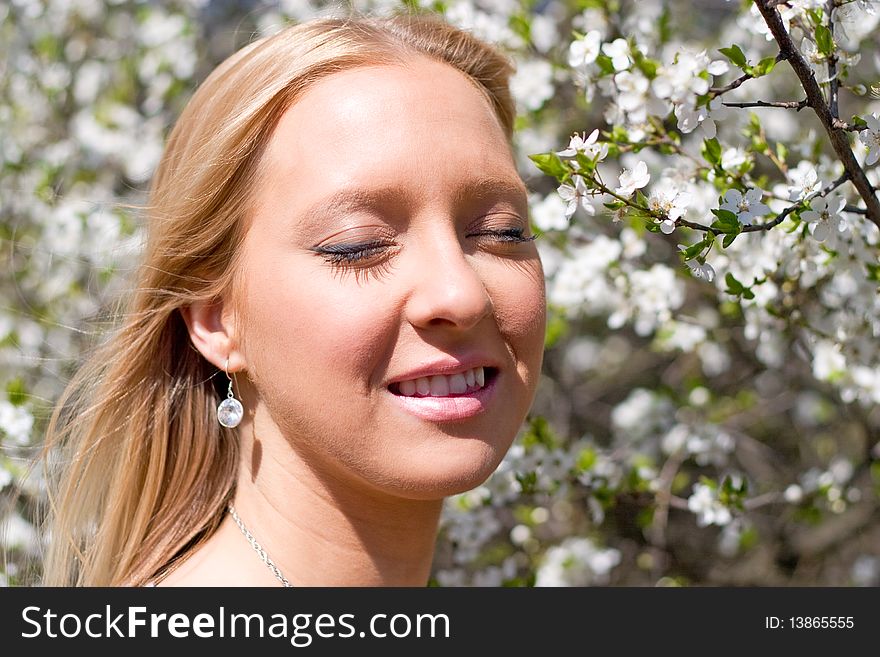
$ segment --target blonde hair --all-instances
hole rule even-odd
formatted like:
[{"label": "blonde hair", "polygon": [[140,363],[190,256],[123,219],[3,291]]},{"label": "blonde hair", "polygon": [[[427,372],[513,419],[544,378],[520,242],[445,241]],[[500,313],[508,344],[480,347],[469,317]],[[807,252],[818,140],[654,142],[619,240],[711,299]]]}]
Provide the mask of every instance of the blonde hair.
[{"label": "blonde hair", "polygon": [[196,91],[173,130],[153,182],[147,213],[149,235],[137,282],[121,326],[74,376],[50,420],[44,454],[49,484],[49,547],[44,563],[44,584],[54,586],[97,586],[142,585],[185,557],[217,529],[234,490],[238,461],[237,434],[218,425],[213,377],[218,371],[192,347],[180,309],[196,302],[209,302],[235,292],[237,259],[262,153],[280,116],[312,83],[336,72],[369,65],[404,63],[414,56],[428,56],[459,69],[485,94],[509,140],[513,133],[514,108],[507,85],[513,66],[495,49],[432,16],[410,14],[386,18],[327,18],[296,25],[244,47],[221,64]]}]

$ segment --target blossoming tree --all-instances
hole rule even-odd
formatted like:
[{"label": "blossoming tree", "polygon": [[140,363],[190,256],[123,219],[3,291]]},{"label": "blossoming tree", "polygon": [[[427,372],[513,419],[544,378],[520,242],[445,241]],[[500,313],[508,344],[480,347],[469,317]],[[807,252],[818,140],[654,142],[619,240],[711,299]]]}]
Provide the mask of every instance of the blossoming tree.
[{"label": "blossoming tree", "polygon": [[[599,0],[376,0],[353,3],[358,10],[385,11],[404,5],[437,12],[508,51],[518,66],[512,84],[519,110],[516,157],[531,190],[531,217],[547,274],[550,309],[545,370],[533,414],[506,460],[484,486],[448,501],[433,576],[438,585],[739,584],[880,584],[878,493],[880,489],[880,312],[879,86],[878,2],[867,0],[713,1]],[[28,582],[38,573],[39,536],[30,521],[42,494],[39,476],[26,470],[50,406],[81,350],[105,329],[100,311],[124,286],[126,268],[139,243],[138,217],[125,206],[138,201],[161,150],[163,133],[202,74],[251,34],[339,8],[329,1],[250,2],[241,14],[210,0],[178,0],[159,4],[130,0],[17,0],[0,8],[3,75],[0,79],[0,233],[3,267],[11,274],[0,283],[0,438],[0,492],[5,523],[6,582]],[[237,27],[238,43],[223,39]]]}]

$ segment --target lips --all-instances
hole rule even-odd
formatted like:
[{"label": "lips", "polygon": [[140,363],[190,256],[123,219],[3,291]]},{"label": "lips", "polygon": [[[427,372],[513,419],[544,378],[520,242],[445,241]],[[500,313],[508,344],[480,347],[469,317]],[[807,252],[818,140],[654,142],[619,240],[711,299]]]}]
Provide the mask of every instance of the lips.
[{"label": "lips", "polygon": [[503,377],[499,362],[486,352],[472,351],[468,353],[448,354],[432,359],[394,376],[385,387],[394,404],[408,415],[431,422],[454,422],[466,420],[485,413],[498,397],[497,392]]}]

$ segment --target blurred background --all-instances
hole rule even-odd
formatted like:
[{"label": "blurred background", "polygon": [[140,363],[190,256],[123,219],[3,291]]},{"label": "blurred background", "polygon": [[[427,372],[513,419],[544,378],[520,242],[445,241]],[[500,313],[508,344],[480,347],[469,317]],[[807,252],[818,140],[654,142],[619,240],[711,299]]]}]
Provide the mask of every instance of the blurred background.
[{"label": "blurred background", "polygon": [[[536,405],[508,457],[486,485],[446,502],[431,583],[440,586],[672,586],[765,585],[874,586],[880,584],[880,370],[878,366],[877,227],[849,226],[856,271],[795,236],[753,233],[713,261],[720,274],[713,283],[693,277],[677,253],[682,231],[669,236],[646,230],[643,218],[616,218],[596,199],[593,215],[580,209],[569,221],[555,180],[541,173],[527,155],[565,149],[573,132],[622,130],[634,144],[645,134],[659,86],[637,76],[636,51],[659,62],[661,74],[697,52],[724,61],[717,49],[737,42],[753,61],[777,52],[748,2],[702,1],[483,0],[326,2],[322,0],[11,0],[0,4],[0,379],[0,585],[23,586],[38,583],[43,540],[34,518],[45,494],[39,470],[31,469],[51,407],[77,364],[113,325],[113,308],[124,298],[144,234],[139,212],[166,136],[190,94],[216,64],[243,45],[288,23],[340,11],[388,12],[407,5],[433,10],[506,50],[518,65],[512,84],[520,115],[516,143],[520,171],[531,191],[532,218],[548,277],[550,308],[545,366]],[[746,109],[716,123],[727,157],[785,197],[797,174],[813,167],[825,181],[832,179],[835,165],[818,122],[807,112],[761,112],[757,128]],[[852,56],[848,85],[868,87],[880,80],[875,13],[868,13],[840,39]],[[572,62],[572,41],[596,30],[610,59],[623,37],[633,72],[627,79],[590,74]],[[658,145],[616,150],[609,159],[611,180],[636,157],[647,162],[655,181],[688,167],[680,150]],[[773,74],[739,90],[729,98],[799,99],[804,95],[781,64]],[[725,292],[724,267],[740,272],[746,265],[765,279],[752,300]],[[690,180],[695,201],[687,217],[698,222],[718,198],[710,182]],[[864,92],[841,96],[842,116],[880,110],[876,99]],[[683,134],[679,145],[698,158],[702,136]],[[761,154],[767,143],[787,167],[773,169]],[[673,116],[666,118],[664,134],[676,130]],[[737,78],[733,70],[716,85]]]}]

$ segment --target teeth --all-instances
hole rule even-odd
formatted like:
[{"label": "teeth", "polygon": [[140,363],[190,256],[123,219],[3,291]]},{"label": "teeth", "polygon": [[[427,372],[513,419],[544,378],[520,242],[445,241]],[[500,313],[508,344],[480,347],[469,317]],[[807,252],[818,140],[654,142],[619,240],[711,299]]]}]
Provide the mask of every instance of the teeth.
[{"label": "teeth", "polygon": [[465,372],[465,378],[467,386],[472,386],[476,385],[476,380],[475,375],[473,369],[470,369]]},{"label": "teeth", "polygon": [[430,392],[431,396],[447,396],[449,393],[449,384],[446,377],[441,375],[431,376],[430,383]]},{"label": "teeth", "polygon": [[485,386],[485,371],[483,367],[478,367],[448,376],[442,375],[437,375],[402,381],[398,385],[399,394],[403,396],[426,396],[443,397],[453,394],[462,394],[474,391]]}]

